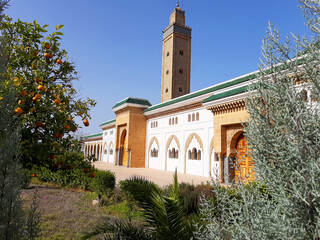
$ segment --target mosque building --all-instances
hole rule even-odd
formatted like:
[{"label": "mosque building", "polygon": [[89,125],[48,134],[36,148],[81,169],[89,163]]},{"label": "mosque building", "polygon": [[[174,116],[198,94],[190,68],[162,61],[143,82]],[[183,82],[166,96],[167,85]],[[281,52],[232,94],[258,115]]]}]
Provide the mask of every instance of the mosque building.
[{"label": "mosque building", "polygon": [[185,25],[185,12],[178,6],[171,12],[169,26],[163,30],[162,72],[161,93],[161,103],[152,106],[148,100],[139,98],[129,97],[116,103],[113,108],[116,118],[100,124],[102,132],[83,137],[83,149],[85,156],[95,155],[96,160],[132,168],[150,168],[168,171],[176,171],[193,175],[219,177],[221,182],[226,182],[240,174],[252,175],[252,163],[248,157],[240,162],[240,171],[232,170],[232,163],[237,154],[245,156],[247,143],[243,131],[243,124],[248,120],[248,113],[245,107],[245,101],[247,87],[256,77],[257,71],[190,93],[191,45],[191,37],[192,29]]}]

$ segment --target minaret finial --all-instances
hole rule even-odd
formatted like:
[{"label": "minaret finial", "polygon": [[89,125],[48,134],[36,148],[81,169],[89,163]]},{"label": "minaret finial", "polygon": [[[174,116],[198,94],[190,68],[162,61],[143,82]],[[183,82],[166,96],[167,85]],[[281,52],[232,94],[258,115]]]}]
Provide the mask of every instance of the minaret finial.
[{"label": "minaret finial", "polygon": [[179,7],[179,0],[177,0],[177,5],[176,5],[178,9]]}]

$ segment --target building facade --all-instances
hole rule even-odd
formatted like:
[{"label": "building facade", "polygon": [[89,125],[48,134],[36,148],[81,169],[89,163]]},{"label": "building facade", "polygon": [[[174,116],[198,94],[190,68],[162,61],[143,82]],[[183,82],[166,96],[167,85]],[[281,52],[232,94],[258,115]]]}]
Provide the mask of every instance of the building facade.
[{"label": "building facade", "polygon": [[97,160],[129,167],[139,167],[159,169],[167,171],[177,171],[181,173],[204,176],[218,177],[221,182],[226,182],[238,175],[250,175],[252,171],[252,164],[249,159],[243,161],[239,172],[232,169],[232,163],[238,151],[247,145],[243,132],[242,124],[246,122],[248,117],[244,100],[246,96],[247,86],[257,77],[255,72],[194,92],[190,93],[191,45],[191,28],[185,25],[185,13],[178,6],[171,12],[169,25],[163,32],[162,74],[161,97],[161,103],[152,106],[147,99],[129,97],[116,103],[113,108],[116,118],[101,124],[102,133],[88,135],[83,138],[83,149],[86,156],[94,156]]}]

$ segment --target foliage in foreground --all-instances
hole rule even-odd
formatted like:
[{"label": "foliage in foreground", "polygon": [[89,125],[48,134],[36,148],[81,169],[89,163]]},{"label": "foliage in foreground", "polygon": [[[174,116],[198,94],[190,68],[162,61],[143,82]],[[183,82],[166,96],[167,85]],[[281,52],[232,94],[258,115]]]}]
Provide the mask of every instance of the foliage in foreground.
[{"label": "foliage in foreground", "polygon": [[320,57],[319,53],[320,13],[320,2],[311,0],[300,0],[300,6],[307,19],[307,24],[314,35],[311,40],[297,36],[288,37],[282,43],[278,30],[271,25],[264,41],[262,52],[264,57],[258,80],[252,87],[246,104],[250,118],[245,128],[251,155],[254,161],[257,182],[255,187],[250,190],[241,182],[236,187],[240,195],[232,197],[220,188],[216,187],[217,205],[213,204],[208,199],[203,202],[202,216],[207,223],[206,227],[199,227],[196,236],[200,239],[320,239],[320,159],[319,155],[320,143],[320,117],[319,112],[320,90]]},{"label": "foliage in foreground", "polygon": [[[23,180],[23,175],[21,165],[19,159],[20,140],[19,127],[19,121],[13,114],[15,94],[15,89],[11,87],[6,90],[3,94],[4,97],[0,99],[0,183],[0,239],[35,239],[39,232],[39,223],[40,217],[37,208],[37,202],[36,195],[30,209],[24,211],[22,207],[22,202],[20,198],[20,191],[24,184]],[[0,86],[4,80],[3,72],[4,74],[6,68],[4,64],[4,58],[3,39],[0,37]],[[0,22],[2,17],[2,12],[8,2],[0,0]]]},{"label": "foliage in foreground", "polygon": [[[161,189],[151,182],[138,177],[125,181],[122,185],[122,189],[124,189],[136,200],[143,211],[144,219],[143,225],[138,225],[130,221],[118,220],[114,222],[107,220],[97,227],[91,232],[85,235],[82,239],[86,239],[103,233],[106,239],[163,239],[167,240],[172,239],[191,239],[193,236],[193,221],[185,219],[185,215],[178,189],[177,173],[175,173],[174,179],[174,183],[170,189],[168,195],[165,195]],[[129,184],[131,180],[134,184]]]}]

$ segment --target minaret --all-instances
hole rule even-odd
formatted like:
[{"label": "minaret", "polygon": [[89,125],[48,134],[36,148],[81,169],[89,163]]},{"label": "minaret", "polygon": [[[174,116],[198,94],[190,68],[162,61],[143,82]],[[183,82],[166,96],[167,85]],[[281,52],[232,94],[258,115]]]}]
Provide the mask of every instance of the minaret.
[{"label": "minaret", "polygon": [[177,7],[171,12],[169,25],[163,32],[163,42],[162,65],[162,73],[161,96],[161,102],[169,100],[186,94],[190,92],[190,81],[191,59],[191,28],[185,25],[185,11],[182,11],[179,5],[179,1],[177,1]]}]

